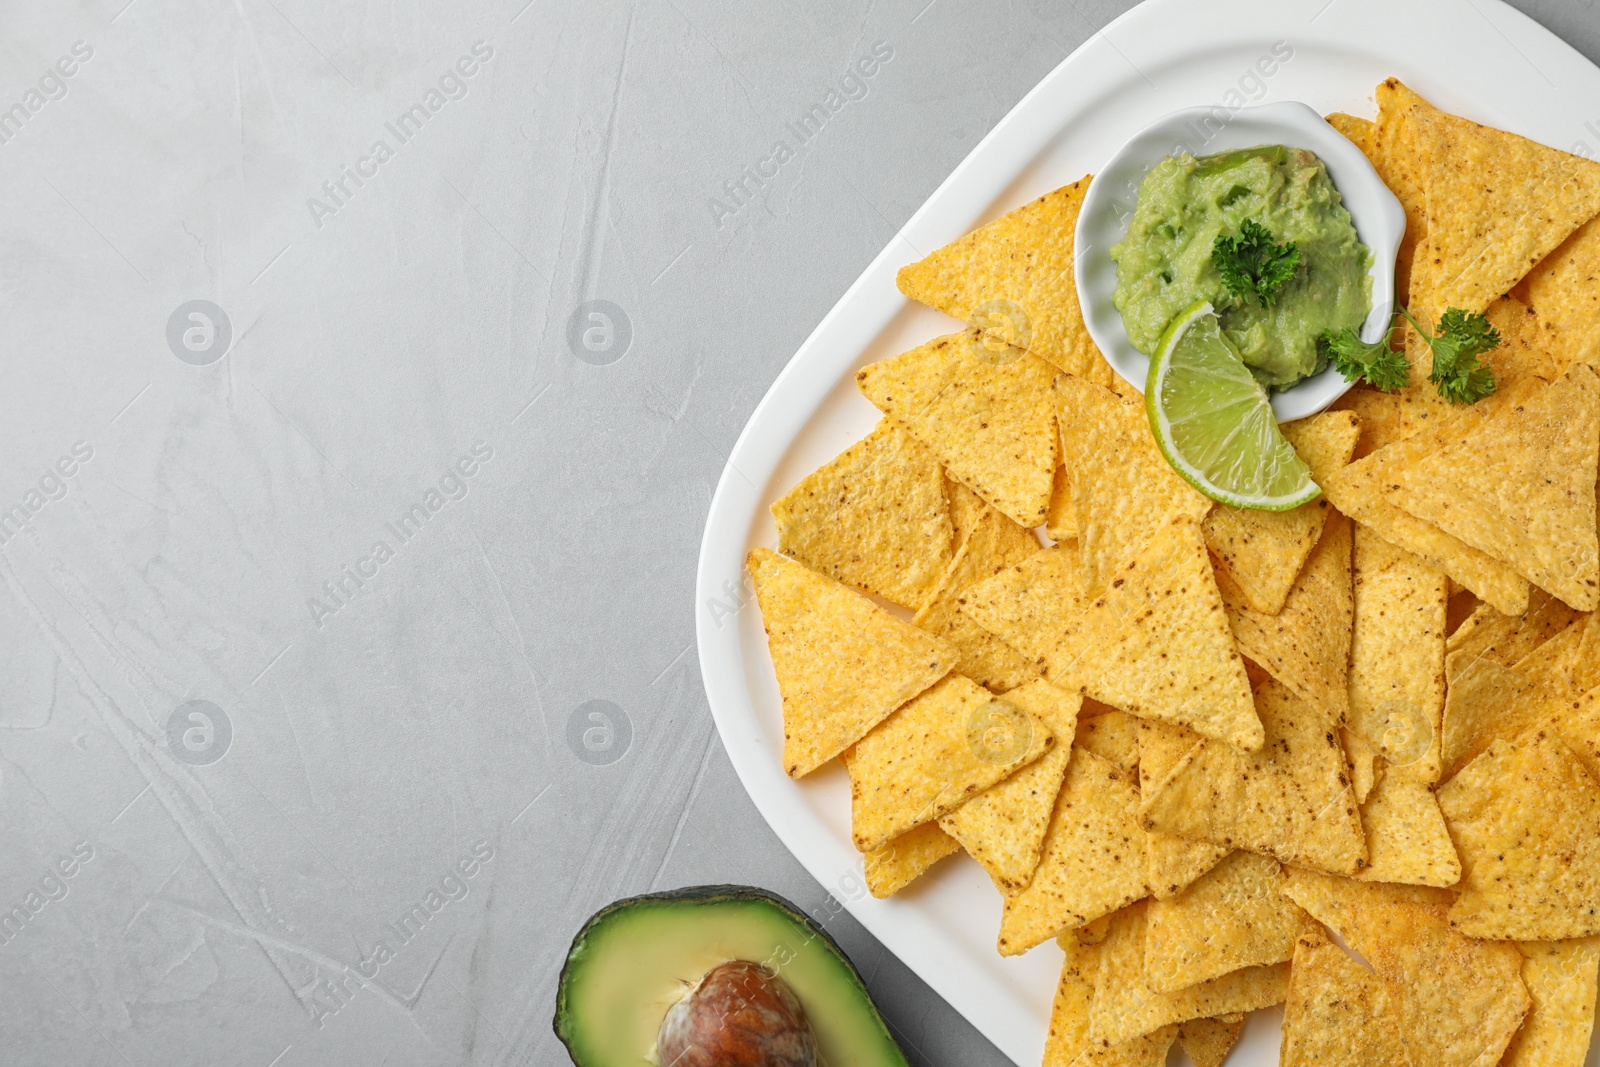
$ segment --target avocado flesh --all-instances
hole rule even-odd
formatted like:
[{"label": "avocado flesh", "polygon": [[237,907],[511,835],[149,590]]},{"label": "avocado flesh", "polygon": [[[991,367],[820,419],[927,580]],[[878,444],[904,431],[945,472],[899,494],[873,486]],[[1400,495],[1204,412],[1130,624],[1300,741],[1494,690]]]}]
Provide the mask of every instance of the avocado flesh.
[{"label": "avocado flesh", "polygon": [[554,1027],[578,1067],[656,1067],[654,1053],[657,1030],[668,1009],[711,968],[733,959],[772,963],[801,1003],[818,1044],[819,1063],[863,1067],[907,1067],[907,1060],[893,1040],[853,966],[823,930],[782,899],[763,892],[733,887],[707,887],[622,901],[598,913],[577,936],[562,975]]}]

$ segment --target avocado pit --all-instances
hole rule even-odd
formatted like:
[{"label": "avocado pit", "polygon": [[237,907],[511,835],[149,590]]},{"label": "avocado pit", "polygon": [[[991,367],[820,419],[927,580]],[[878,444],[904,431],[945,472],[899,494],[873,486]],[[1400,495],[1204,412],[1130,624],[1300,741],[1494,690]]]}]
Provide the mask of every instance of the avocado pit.
[{"label": "avocado pit", "polygon": [[816,1067],[817,1042],[798,999],[785,981],[774,971],[748,960],[732,960],[712,968],[665,1014],[657,1035],[657,1054],[662,1067]]}]

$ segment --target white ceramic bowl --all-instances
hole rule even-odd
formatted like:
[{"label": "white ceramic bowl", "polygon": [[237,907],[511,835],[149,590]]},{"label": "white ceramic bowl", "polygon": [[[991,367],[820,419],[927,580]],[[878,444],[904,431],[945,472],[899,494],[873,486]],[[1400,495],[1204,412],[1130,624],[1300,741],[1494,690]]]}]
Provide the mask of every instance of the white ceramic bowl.
[{"label": "white ceramic bowl", "polygon": [[[1132,345],[1113,300],[1118,275],[1109,250],[1124,234],[1137,199],[1138,185],[1148,170],[1164,158],[1184,151],[1195,156],[1274,143],[1312,151],[1321,159],[1351,215],[1361,240],[1371,250],[1372,310],[1362,328],[1362,338],[1371,343],[1383,335],[1394,312],[1394,270],[1397,251],[1405,230],[1404,210],[1361,151],[1305,103],[1283,102],[1229,111],[1223,107],[1186,109],[1159,119],[1123,145],[1094,178],[1085,197],[1075,238],[1076,282],[1086,324],[1091,336],[1116,371],[1141,392],[1146,381],[1150,358]],[[1273,410],[1281,422],[1319,413],[1351,387],[1332,366],[1272,396]]]}]

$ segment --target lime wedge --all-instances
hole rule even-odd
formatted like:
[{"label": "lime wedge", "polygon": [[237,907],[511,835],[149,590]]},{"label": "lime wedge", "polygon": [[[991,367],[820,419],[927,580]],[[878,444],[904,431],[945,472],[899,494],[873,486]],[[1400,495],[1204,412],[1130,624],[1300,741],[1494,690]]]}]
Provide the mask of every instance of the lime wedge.
[{"label": "lime wedge", "polygon": [[1279,431],[1267,391],[1249,371],[1237,349],[1222,332],[1211,304],[1202,300],[1182,312],[1167,326],[1151,363],[1144,396],[1151,427],[1162,454],[1182,476],[1207,497],[1238,508],[1279,511],[1292,509],[1321,495],[1309,468]]}]

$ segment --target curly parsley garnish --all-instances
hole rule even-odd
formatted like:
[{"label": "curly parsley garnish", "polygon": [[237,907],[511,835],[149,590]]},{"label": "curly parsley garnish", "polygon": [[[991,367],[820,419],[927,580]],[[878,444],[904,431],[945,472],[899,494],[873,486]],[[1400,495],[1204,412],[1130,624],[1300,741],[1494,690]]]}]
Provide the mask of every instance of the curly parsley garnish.
[{"label": "curly parsley garnish", "polygon": [[1391,342],[1396,326],[1392,325],[1382,338],[1372,343],[1363,342],[1354,328],[1348,328],[1336,334],[1330,330],[1324,330],[1318,340],[1333,366],[1350,382],[1364,380],[1383,392],[1394,392],[1404,387],[1408,381],[1409,366],[1404,353],[1391,349]]},{"label": "curly parsley garnish", "polygon": [[[1501,345],[1501,336],[1485,315],[1449,307],[1431,335],[1405,307],[1399,311],[1429,346],[1433,360],[1428,380],[1436,386],[1438,394],[1456,405],[1472,404],[1496,392],[1496,383],[1492,369],[1477,358]],[[1349,381],[1365,380],[1382,391],[1393,393],[1407,384],[1409,365],[1404,355],[1390,347],[1396,324],[1378,342],[1365,343],[1351,327],[1337,333],[1325,330],[1318,341],[1337,370]]]},{"label": "curly parsley garnish", "polygon": [[1296,276],[1301,264],[1301,253],[1294,242],[1275,244],[1272,233],[1254,220],[1245,220],[1237,237],[1218,235],[1213,244],[1211,261],[1221,275],[1226,288],[1235,298],[1244,298],[1253,293],[1264,307],[1272,307],[1283,287]]}]

